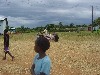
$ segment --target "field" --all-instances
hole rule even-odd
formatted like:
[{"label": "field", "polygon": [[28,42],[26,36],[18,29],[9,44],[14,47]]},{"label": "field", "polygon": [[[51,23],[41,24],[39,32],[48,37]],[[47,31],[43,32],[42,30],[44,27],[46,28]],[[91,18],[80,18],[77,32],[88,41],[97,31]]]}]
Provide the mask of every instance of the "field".
[{"label": "field", "polygon": [[[59,42],[50,41],[51,46],[49,50],[47,51],[47,55],[49,55],[51,59],[52,62],[51,75],[100,75],[100,36],[98,34],[89,32],[82,32],[78,33],[74,32],[67,32],[65,33],[58,33],[60,40],[59,38]],[[11,61],[11,59],[9,55],[7,55],[7,59],[6,60],[2,60],[3,56],[4,56],[3,47],[3,36],[0,36],[0,75],[31,75],[30,72],[30,68],[33,61],[33,59],[36,53],[35,54],[34,47],[34,42],[36,38],[36,33],[26,33],[22,34],[11,34],[10,37],[10,51],[15,57],[14,61]]]}]

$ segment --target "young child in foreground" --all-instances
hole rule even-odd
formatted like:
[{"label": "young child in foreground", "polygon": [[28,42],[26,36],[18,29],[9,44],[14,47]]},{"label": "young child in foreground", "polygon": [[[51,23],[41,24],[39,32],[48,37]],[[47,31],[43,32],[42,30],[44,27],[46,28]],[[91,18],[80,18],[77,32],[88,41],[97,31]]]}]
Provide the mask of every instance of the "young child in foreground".
[{"label": "young child in foreground", "polygon": [[36,55],[34,59],[34,61],[32,65],[31,70],[32,75],[50,75],[51,62],[49,57],[50,56],[46,55],[46,50],[48,50],[50,46],[50,44],[49,40],[44,37],[45,36],[41,36],[38,38],[37,39],[35,42],[35,44],[34,49],[37,54]]},{"label": "young child in foreground", "polygon": [[8,30],[5,29],[4,32],[4,46],[5,58],[4,56],[3,60],[6,60],[6,56],[7,52],[12,58],[12,62],[14,58],[14,56],[12,56],[12,55],[9,51],[9,35]]}]

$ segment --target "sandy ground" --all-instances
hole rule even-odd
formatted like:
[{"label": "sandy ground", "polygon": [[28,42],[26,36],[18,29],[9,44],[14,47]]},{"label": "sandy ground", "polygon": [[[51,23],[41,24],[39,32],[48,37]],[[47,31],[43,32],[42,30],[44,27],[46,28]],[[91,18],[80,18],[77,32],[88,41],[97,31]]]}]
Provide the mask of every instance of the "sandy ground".
[{"label": "sandy ground", "polygon": [[[47,55],[49,55],[51,59],[52,62],[51,75],[100,75],[100,37],[90,36],[66,36],[62,35],[64,36],[60,37],[59,42],[57,42],[51,41],[51,46],[49,50],[47,51]],[[7,59],[6,60],[2,60],[3,56],[4,56],[3,47],[3,37],[0,38],[0,75],[31,75],[30,73],[30,69],[33,59],[35,55],[36,54],[34,50],[34,46],[35,36],[32,34],[27,35],[27,36],[22,34],[19,34],[15,35],[11,35],[10,44],[10,51],[15,57],[14,61],[11,61],[11,59],[9,55],[7,55]]]}]

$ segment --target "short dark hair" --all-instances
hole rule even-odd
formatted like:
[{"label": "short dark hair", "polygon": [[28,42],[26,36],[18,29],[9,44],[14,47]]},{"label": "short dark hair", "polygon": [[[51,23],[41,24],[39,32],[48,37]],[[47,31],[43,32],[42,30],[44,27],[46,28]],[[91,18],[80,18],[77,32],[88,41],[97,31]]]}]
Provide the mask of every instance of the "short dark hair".
[{"label": "short dark hair", "polygon": [[43,36],[39,36],[41,37],[37,38],[37,40],[35,41],[38,46],[39,46],[45,53],[47,49],[48,50],[50,46],[50,43],[48,39]]}]

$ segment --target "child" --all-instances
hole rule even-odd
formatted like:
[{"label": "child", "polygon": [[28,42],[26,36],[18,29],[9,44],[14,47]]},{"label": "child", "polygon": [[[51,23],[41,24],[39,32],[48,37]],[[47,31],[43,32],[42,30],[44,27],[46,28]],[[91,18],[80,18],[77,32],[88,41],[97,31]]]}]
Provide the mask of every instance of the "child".
[{"label": "child", "polygon": [[3,60],[6,60],[6,56],[7,52],[12,58],[12,62],[14,58],[14,55],[13,57],[9,51],[9,37],[8,30],[5,29],[4,32],[4,46],[5,58],[4,56]]},{"label": "child", "polygon": [[59,37],[58,36],[56,33],[54,36],[55,37],[54,41],[57,42],[58,42]]},{"label": "child", "polygon": [[43,36],[41,36],[38,38],[37,39],[35,42],[35,44],[34,49],[37,54],[36,55],[34,59],[33,66],[32,64],[31,71],[32,75],[50,75],[51,62],[49,56],[46,55],[46,50],[48,50],[50,46],[50,44],[49,40],[48,40]]},{"label": "child", "polygon": [[57,42],[58,42],[59,37],[58,36],[54,31],[53,35],[54,37],[54,41]]}]

